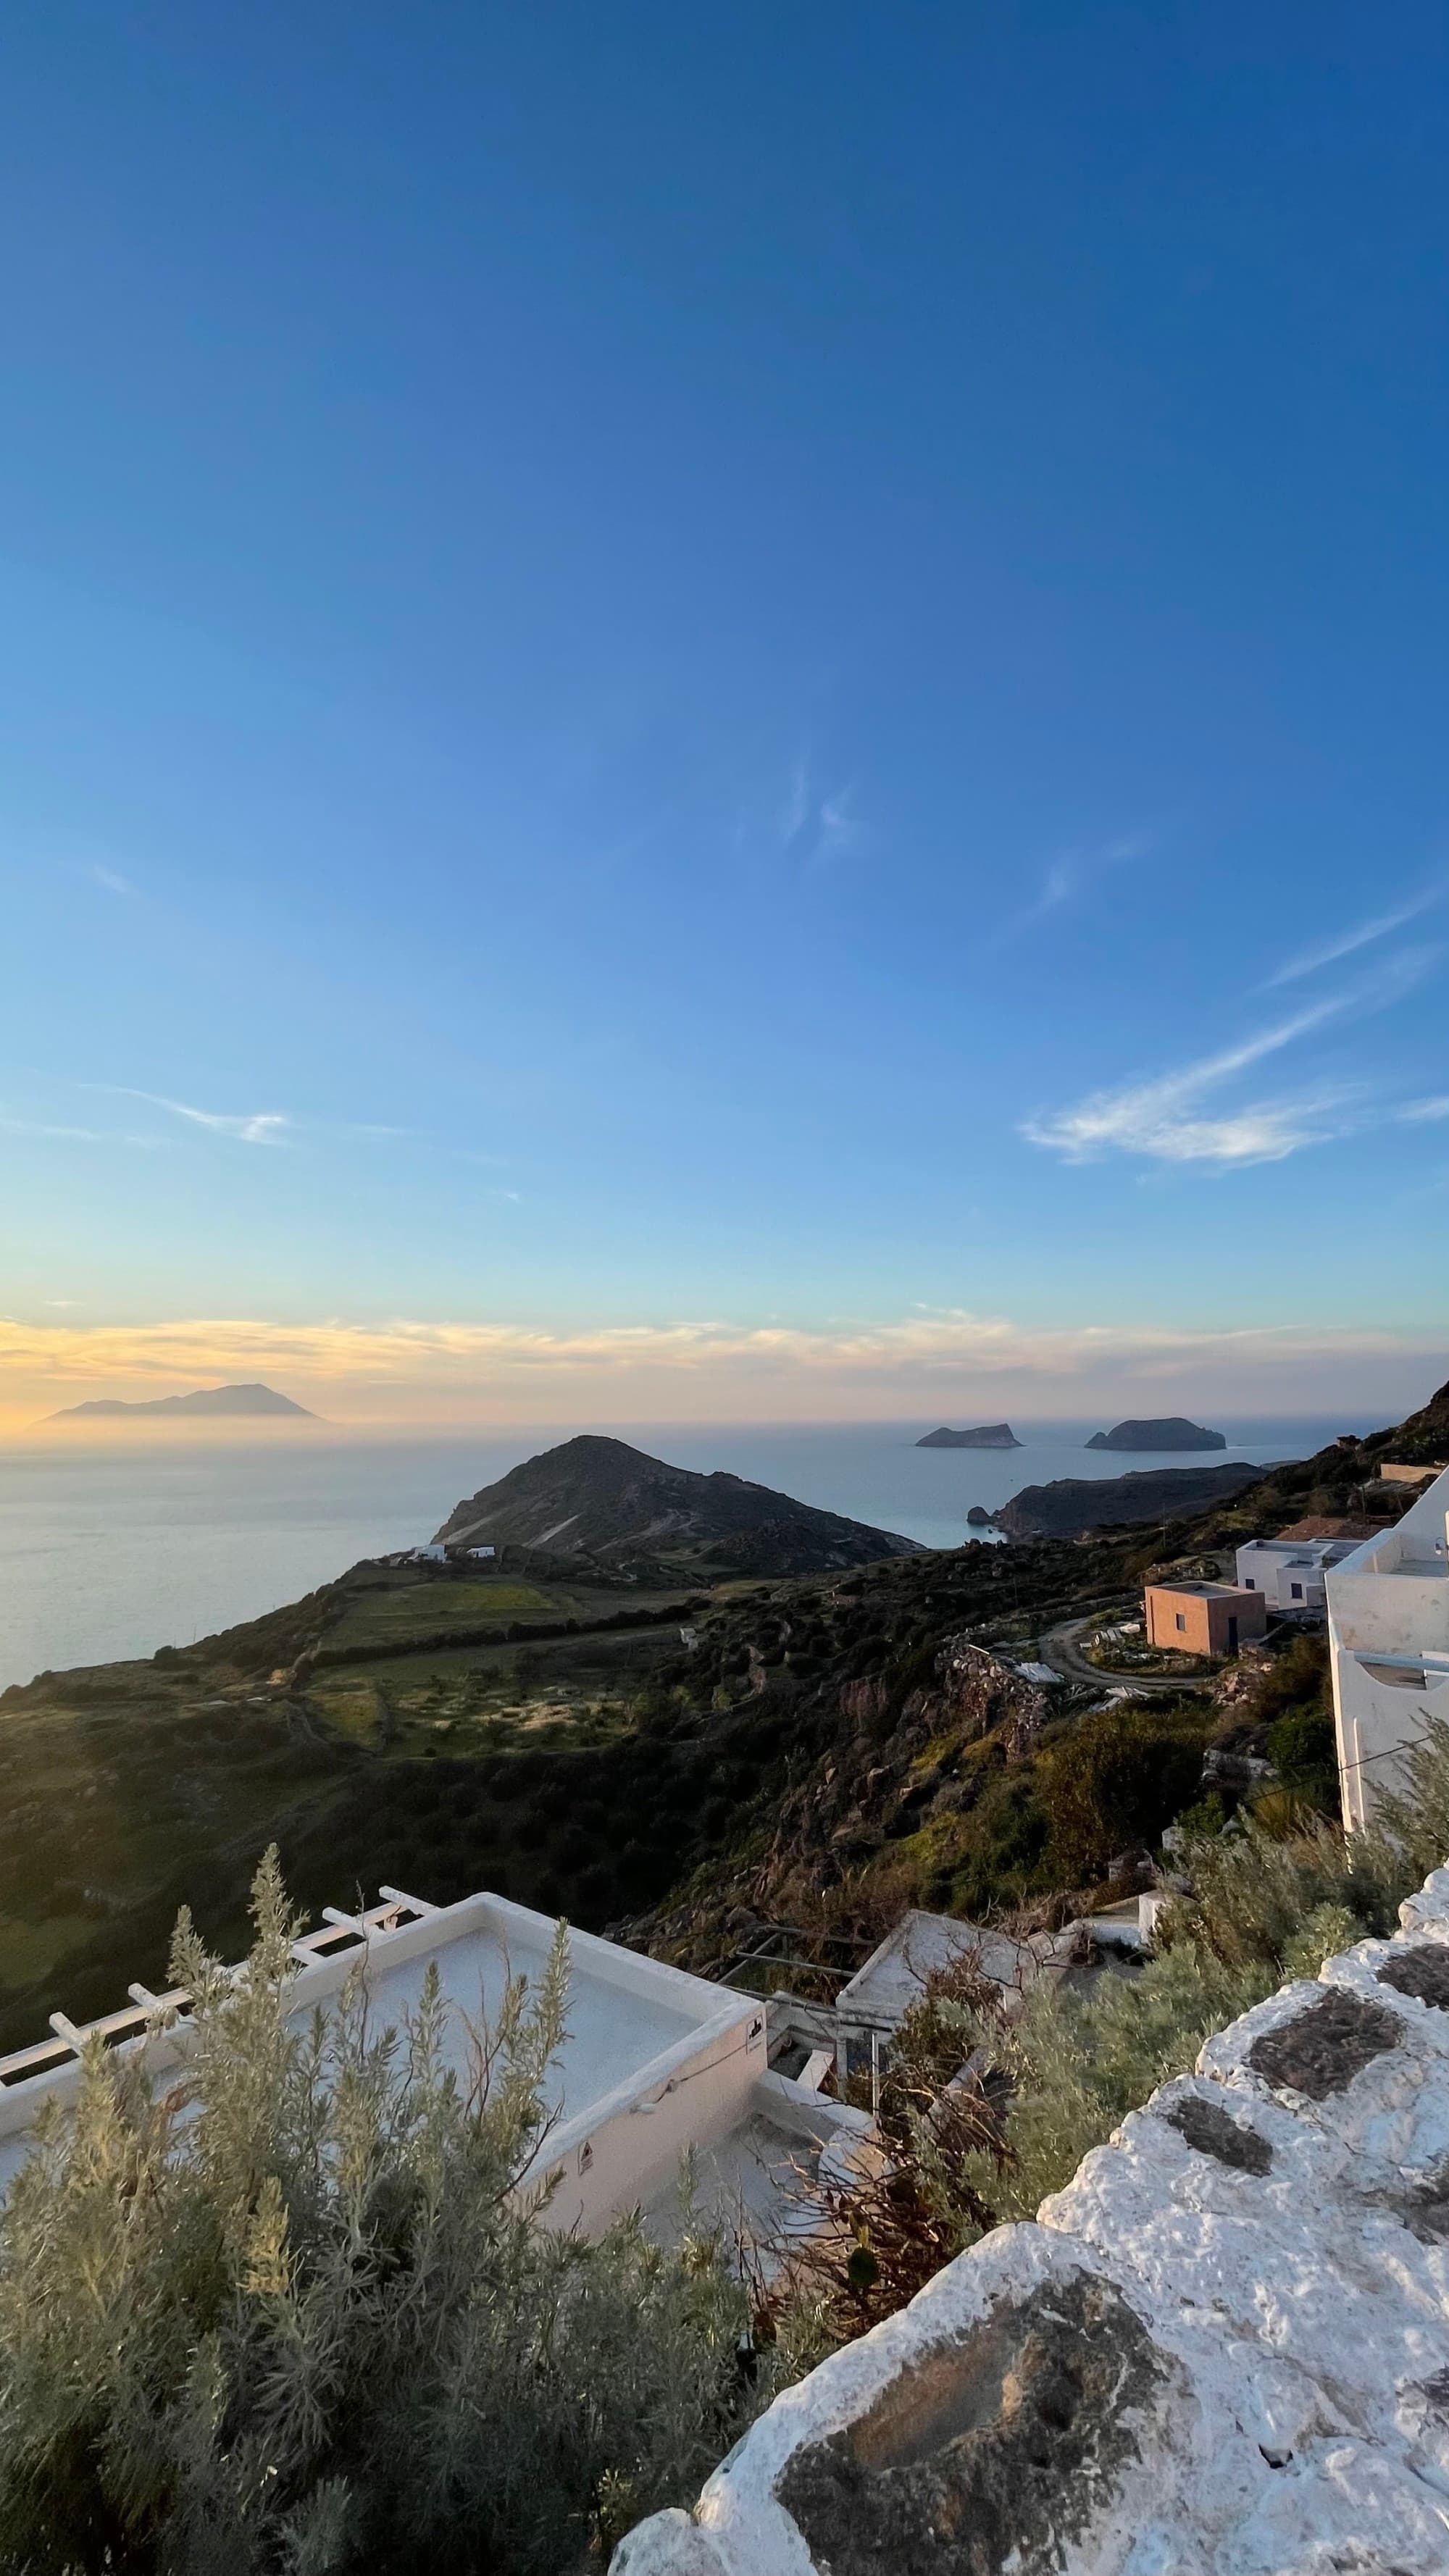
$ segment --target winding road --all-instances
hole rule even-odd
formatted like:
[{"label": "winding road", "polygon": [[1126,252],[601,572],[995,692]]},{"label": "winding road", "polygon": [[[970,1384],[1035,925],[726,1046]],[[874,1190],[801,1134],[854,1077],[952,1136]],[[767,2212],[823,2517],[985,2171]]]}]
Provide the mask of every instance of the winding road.
[{"label": "winding road", "polygon": [[1092,1663],[1077,1649],[1076,1640],[1083,1630],[1096,1625],[1101,1613],[1071,1618],[1058,1624],[1042,1637],[1042,1659],[1064,1678],[1075,1683],[1087,1682],[1105,1689],[1124,1686],[1147,1695],[1173,1695],[1211,1689],[1212,1676],[1165,1676],[1110,1672]]}]

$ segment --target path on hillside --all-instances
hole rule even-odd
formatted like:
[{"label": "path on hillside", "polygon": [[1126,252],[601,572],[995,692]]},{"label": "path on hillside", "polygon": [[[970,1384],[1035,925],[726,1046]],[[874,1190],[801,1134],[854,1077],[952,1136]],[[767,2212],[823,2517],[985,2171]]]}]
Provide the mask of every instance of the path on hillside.
[{"label": "path on hillside", "polygon": [[1042,1637],[1042,1659],[1064,1678],[1076,1683],[1089,1682],[1103,1689],[1124,1687],[1150,1695],[1171,1695],[1208,1690],[1212,1685],[1212,1676],[1187,1677],[1115,1673],[1096,1666],[1077,1650],[1076,1640],[1085,1628],[1092,1626],[1100,1613],[1061,1621]]}]

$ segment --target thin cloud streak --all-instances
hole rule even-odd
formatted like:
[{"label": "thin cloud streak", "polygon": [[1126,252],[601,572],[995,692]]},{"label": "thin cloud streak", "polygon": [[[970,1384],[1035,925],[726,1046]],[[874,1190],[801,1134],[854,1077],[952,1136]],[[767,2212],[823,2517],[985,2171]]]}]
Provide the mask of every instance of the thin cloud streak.
[{"label": "thin cloud streak", "polygon": [[775,819],[780,848],[806,863],[821,863],[845,856],[868,837],[868,828],[854,806],[855,788],[849,781],[821,791],[813,782],[810,759],[804,754],[793,765],[788,790]]},{"label": "thin cloud streak", "polygon": [[57,1142],[64,1141],[103,1146],[117,1146],[152,1151],[161,1140],[121,1131],[100,1131],[69,1124],[53,1123],[0,1114],[0,1132]]},{"label": "thin cloud streak", "polygon": [[1224,1169],[1283,1159],[1304,1148],[1337,1140],[1396,1116],[1390,1107],[1369,1108],[1366,1087],[1352,1082],[1329,1082],[1249,1102],[1219,1114],[1208,1114],[1203,1106],[1213,1092],[1259,1061],[1276,1054],[1330,1020],[1365,1016],[1398,1001],[1433,969],[1441,951],[1433,946],[1395,954],[1379,962],[1357,986],[1329,997],[1218,1054],[1152,1080],[1099,1090],[1072,1108],[1027,1120],[1018,1130],[1026,1140],[1077,1164],[1114,1151],[1166,1164],[1204,1163]]},{"label": "thin cloud streak", "polygon": [[1442,888],[1433,888],[1391,912],[1369,920],[1288,960],[1259,989],[1263,991],[1275,990],[1340,961],[1404,927],[1444,898]]},{"label": "thin cloud streak", "polygon": [[1036,899],[989,935],[983,944],[987,953],[992,953],[1031,930],[1073,900],[1098,874],[1146,855],[1152,845],[1152,834],[1141,831],[1126,834],[1098,848],[1067,850],[1050,864]]},{"label": "thin cloud streak", "polygon": [[284,1142],[283,1132],[292,1126],[292,1121],[285,1113],[223,1113],[213,1112],[129,1086],[99,1085],[93,1087],[111,1091],[117,1095],[141,1100],[208,1131],[247,1144],[278,1146]]}]

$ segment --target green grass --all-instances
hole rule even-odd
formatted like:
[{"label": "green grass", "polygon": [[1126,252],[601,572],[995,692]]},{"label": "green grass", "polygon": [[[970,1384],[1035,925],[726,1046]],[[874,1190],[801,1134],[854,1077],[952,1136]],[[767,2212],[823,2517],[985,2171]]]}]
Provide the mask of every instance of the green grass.
[{"label": "green grass", "polygon": [[0,1845],[0,2047],[42,2037],[48,2012],[59,2007],[85,2017],[123,2002],[128,1979],[158,1976],[164,1969],[166,1931],[181,1901],[192,1901],[200,1912],[254,1863],[257,1851],[278,1828],[294,1830],[346,1794],[361,1756],[341,1741],[327,1742],[280,1709],[234,1703],[222,1708],[187,1705],[170,1679],[121,1692],[114,1707],[54,1701],[7,1712],[0,1733],[0,1805],[8,1820]]},{"label": "green grass", "polygon": [[482,1580],[474,1582],[424,1582],[356,1592],[341,1620],[327,1635],[328,1650],[367,1649],[419,1640],[509,1624],[524,1617],[550,1621],[578,1615],[577,1596],[521,1582]]}]

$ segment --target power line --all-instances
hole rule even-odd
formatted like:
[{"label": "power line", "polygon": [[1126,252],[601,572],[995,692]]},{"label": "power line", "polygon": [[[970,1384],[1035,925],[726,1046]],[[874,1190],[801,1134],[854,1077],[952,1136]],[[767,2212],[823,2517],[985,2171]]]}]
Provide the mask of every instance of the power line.
[{"label": "power line", "polygon": [[1411,1747],[1420,1744],[1432,1745],[1444,1735],[1446,1721],[1432,1720],[1432,1732],[1402,1739],[1397,1743],[1366,1756],[1362,1756],[1351,1762],[1339,1760],[1340,1773],[1361,1770],[1373,1762],[1392,1759]]}]

